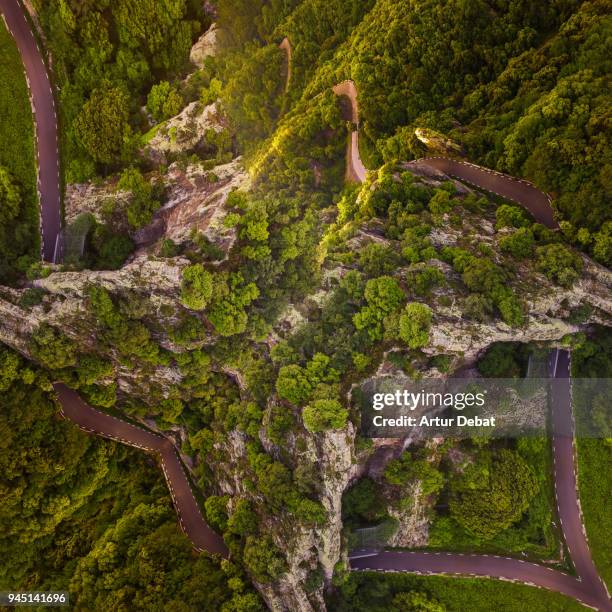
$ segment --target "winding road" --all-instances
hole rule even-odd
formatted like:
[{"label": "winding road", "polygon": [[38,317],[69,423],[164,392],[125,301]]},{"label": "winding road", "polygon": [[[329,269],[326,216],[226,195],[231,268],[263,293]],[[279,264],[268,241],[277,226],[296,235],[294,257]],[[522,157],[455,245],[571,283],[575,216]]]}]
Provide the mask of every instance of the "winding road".
[{"label": "winding road", "polygon": [[197,550],[228,557],[228,550],[221,536],[211,529],[205,521],[185,470],[175,447],[170,440],[161,435],[98,410],[83,401],[75,391],[62,384],[54,384],[54,389],[60,403],[62,416],[77,424],[82,430],[158,455],[182,529]]},{"label": "winding road", "polygon": [[[568,351],[553,350],[550,357],[549,375],[552,380],[551,389],[552,431],[555,491],[559,518],[565,541],[576,572],[576,577],[525,560],[499,556],[395,550],[377,551],[365,549],[353,551],[349,557],[351,570],[359,571],[405,572],[429,574],[470,575],[511,580],[560,592],[598,610],[612,611],[612,605],[608,591],[593,562],[583,524],[578,494],[574,439],[574,420],[572,406],[570,378],[570,355]],[[528,181],[520,179],[466,162],[440,157],[431,157],[408,162],[407,166],[425,166],[515,202],[527,209],[537,221],[550,229],[559,229],[549,197]],[[347,154],[346,178],[351,181],[364,182],[367,172],[360,158],[358,142],[359,111],[356,85],[348,79],[332,88],[336,95],[348,97],[350,108],[343,117],[358,126],[351,134]]]},{"label": "winding road", "polygon": [[355,128],[351,131],[347,146],[347,162],[345,176],[347,181],[360,183],[364,181],[367,175],[367,171],[360,157],[358,140],[359,138],[359,111],[356,86],[352,80],[346,80],[333,87],[333,92],[338,96],[347,98],[350,103],[349,107],[344,109],[344,119],[354,124]]},{"label": "winding road", "polygon": [[56,245],[61,228],[61,195],[60,162],[58,142],[57,118],[54,97],[50,79],[44,59],[26,16],[26,12],[18,0],[0,0],[0,11],[8,28],[16,43],[21,56],[30,93],[31,104],[35,122],[35,136],[37,152],[38,180],[38,190],[41,214],[41,254],[44,261],[55,263]]},{"label": "winding road", "polygon": [[[509,579],[558,591],[600,610],[612,610],[608,594],[592,560],[582,522],[577,492],[569,367],[569,353],[557,350],[551,356],[551,374],[555,381],[552,391],[552,415],[556,497],[565,540],[577,573],[575,577],[524,560],[487,555],[400,551],[353,551],[350,560],[352,570],[383,571],[400,571],[427,574],[473,575]],[[185,469],[173,444],[164,436],[100,411],[85,403],[76,392],[61,384],[54,384],[64,417],[72,421],[85,431],[153,453],[159,458],[182,528],[196,549],[227,557],[228,551],[221,537],[208,526],[203,517]],[[55,103],[47,69],[22,7],[17,0],[0,0],[0,9],[20,51],[28,81],[35,115],[43,254],[45,261],[53,261],[61,223],[59,160]],[[548,227],[557,228],[549,198],[528,182],[463,162],[441,158],[429,158],[409,163],[420,163],[517,202],[530,210],[536,219]],[[346,177],[360,182],[365,180],[366,170],[359,156],[357,129],[351,133]],[[346,96],[351,100],[350,120],[358,126],[359,120],[356,89],[352,81],[346,81],[333,88],[337,95]]]},{"label": "winding road", "polygon": [[[408,166],[425,166],[517,203],[527,209],[537,221],[550,229],[558,229],[559,225],[555,219],[550,197],[527,180],[521,179],[470,163],[442,157],[428,157],[408,162]],[[367,171],[360,157],[359,146],[359,112],[357,88],[352,80],[346,80],[333,87],[334,94],[346,97],[350,103],[350,108],[346,113],[344,118],[352,122],[358,128],[351,132],[351,137],[348,144],[347,155],[346,178],[353,182],[364,182]]]},{"label": "winding road", "polygon": [[577,578],[545,566],[514,558],[495,555],[488,555],[396,550],[376,551],[365,549],[353,551],[350,556],[351,569],[357,571],[404,572],[426,574],[463,575],[511,580],[556,591],[573,598],[590,607],[604,611],[612,611],[612,604],[606,588],[596,569],[591,555],[583,526],[578,496],[574,447],[574,423],[571,399],[570,376],[570,357],[568,351],[554,350],[550,353],[549,370],[552,381],[551,386],[552,437],[554,464],[554,478],[558,512],[564,537]]}]

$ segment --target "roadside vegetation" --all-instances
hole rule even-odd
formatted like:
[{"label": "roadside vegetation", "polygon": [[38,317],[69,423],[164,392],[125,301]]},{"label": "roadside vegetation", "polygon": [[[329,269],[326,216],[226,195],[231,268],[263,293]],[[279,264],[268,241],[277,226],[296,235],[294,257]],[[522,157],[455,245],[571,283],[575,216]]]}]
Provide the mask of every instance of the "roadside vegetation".
[{"label": "roadside vegetation", "polygon": [[40,244],[38,203],[36,188],[36,162],[34,142],[34,127],[24,69],[16,44],[5,26],[4,21],[0,21],[0,81],[3,85],[0,91],[0,192],[0,282],[13,281],[19,272],[23,273],[39,258]]},{"label": "roadside vegetation", "polygon": [[140,131],[147,122],[140,108],[149,101],[149,107],[157,118],[178,107],[177,94],[168,84],[167,77],[178,78],[187,66],[191,45],[208,23],[199,4],[182,0],[167,0],[156,11],[144,0],[109,3],[52,1],[48,2],[35,1],[54,62],[54,73],[60,86],[59,97],[62,128],[62,146],[67,182],[78,182],[114,171],[133,162],[137,152]]},{"label": "roadside vegetation", "polygon": [[424,577],[397,573],[382,575],[378,573],[358,572],[344,575],[337,596],[330,601],[330,608],[339,612],[382,612],[390,609],[411,611],[415,610],[433,612],[461,612],[468,610],[487,612],[493,609],[506,610],[527,610],[535,612],[578,612],[586,609],[577,602],[560,594],[533,587],[494,580],[470,578]]},{"label": "roadside vegetation", "polygon": [[[599,434],[606,437],[581,438],[577,438],[578,479],[580,498],[589,543],[595,563],[609,590],[612,586],[612,552],[609,545],[612,522],[608,501],[612,495],[612,442],[610,430],[612,426],[612,417],[609,404],[609,398],[605,397],[602,404],[595,401],[590,405],[589,419],[604,425],[608,433]],[[572,360],[573,375],[577,377],[612,379],[612,334],[609,329],[600,328],[592,338],[584,339],[574,352]],[[596,413],[599,405],[599,415]]]},{"label": "roadside vegetation", "polygon": [[82,433],[70,423],[58,417],[47,375],[10,350],[0,347],[0,390],[3,395],[0,429],[4,434],[0,459],[0,489],[4,492],[0,515],[0,555],[11,563],[3,563],[0,569],[0,589],[68,590],[72,604],[78,608],[150,610],[176,606],[193,610],[218,609],[263,610],[259,598],[250,587],[242,571],[234,563],[219,564],[206,555],[193,556],[191,545],[181,532],[163,476],[139,451]]}]

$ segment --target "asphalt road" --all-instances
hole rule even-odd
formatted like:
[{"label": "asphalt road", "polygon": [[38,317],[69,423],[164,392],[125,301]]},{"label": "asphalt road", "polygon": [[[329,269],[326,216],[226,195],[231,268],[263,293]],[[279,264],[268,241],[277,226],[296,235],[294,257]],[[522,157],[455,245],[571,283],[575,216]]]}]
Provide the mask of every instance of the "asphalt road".
[{"label": "asphalt road", "polygon": [[279,45],[279,47],[286,55],[286,69],[285,92],[288,91],[290,84],[292,72],[292,48],[289,40],[286,36]]},{"label": "asphalt road", "polygon": [[578,496],[574,447],[574,423],[571,399],[570,376],[570,356],[568,351],[552,350],[549,361],[549,374],[551,378],[551,416],[553,440],[554,478],[558,512],[563,533],[577,577],[520,559],[490,555],[476,555],[439,552],[426,552],[389,550],[378,553],[367,549],[352,551],[349,564],[353,570],[478,576],[511,580],[552,590],[562,593],[598,610],[612,611],[612,603],[592,559],[583,525]]},{"label": "asphalt road", "polygon": [[[408,164],[422,164],[489,192],[496,194],[523,206],[533,215],[536,220],[551,229],[558,229],[559,225],[555,219],[549,196],[538,189],[528,181],[517,178],[466,162],[459,161],[443,157],[431,157],[412,161]],[[360,157],[359,148],[359,134],[358,129],[352,132],[347,151],[347,160],[346,177],[349,181],[358,182],[364,182],[367,171]],[[334,93],[339,96],[346,96],[350,102],[350,108],[344,118],[359,126],[359,112],[357,88],[351,79],[340,83],[333,87]]]},{"label": "asphalt road", "polygon": [[349,80],[340,83],[333,87],[333,92],[338,96],[346,96],[351,105],[345,110],[344,119],[353,123],[358,128],[351,132],[350,138],[347,145],[347,163],[345,176],[348,181],[353,182],[363,182],[366,177],[367,171],[360,157],[359,150],[359,133],[358,129],[359,121],[359,111],[356,86],[353,81]]},{"label": "asphalt road", "polygon": [[522,560],[491,555],[462,555],[454,553],[413,552],[409,551],[389,550],[374,556],[367,556],[350,559],[351,570],[359,570],[389,572],[405,572],[432,575],[438,574],[496,578],[515,581],[541,587],[567,595],[587,605],[601,609],[605,609],[588,584],[561,572]]},{"label": "asphalt road", "polygon": [[25,11],[17,0],[0,0],[0,10],[20,52],[28,82],[35,123],[38,170],[38,186],[41,214],[42,256],[44,261],[53,262],[56,240],[61,228],[61,189],[60,184],[57,118],[53,93],[48,73],[36,40],[25,17]]},{"label": "asphalt road", "polygon": [[100,411],[85,403],[76,392],[62,384],[54,384],[54,388],[60,403],[63,416],[72,421],[85,431],[129,445],[157,455],[169,488],[181,527],[194,546],[199,551],[206,551],[227,558],[229,553],[220,535],[211,529],[204,519],[177,451],[173,444],[168,439],[161,435]]},{"label": "asphalt road", "polygon": [[520,179],[466,162],[459,161],[442,157],[432,157],[413,161],[408,164],[423,164],[489,192],[494,193],[523,206],[533,215],[536,220],[550,229],[558,229],[559,225],[555,220],[549,197],[528,181]]},{"label": "asphalt road", "polygon": [[578,494],[576,471],[573,412],[571,403],[570,356],[569,352],[564,350],[556,350],[551,352],[549,369],[552,380],[551,391],[554,473],[554,478],[558,512],[565,541],[576,572],[583,582],[600,602],[607,602],[607,609],[612,609],[607,591],[593,561],[584,529]]}]

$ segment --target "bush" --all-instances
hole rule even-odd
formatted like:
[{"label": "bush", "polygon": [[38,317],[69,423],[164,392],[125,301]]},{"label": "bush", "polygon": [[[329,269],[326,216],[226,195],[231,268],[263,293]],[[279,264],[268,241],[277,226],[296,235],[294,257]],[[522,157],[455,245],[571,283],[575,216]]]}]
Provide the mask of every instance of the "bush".
[{"label": "bush", "polygon": [[432,598],[426,593],[418,591],[412,591],[410,592],[402,592],[398,593],[393,597],[392,604],[392,609],[398,612],[445,612],[446,608],[435,599]]},{"label": "bush", "polygon": [[129,98],[125,92],[117,88],[107,90],[99,89],[94,90],[75,121],[75,130],[78,140],[88,154],[97,162],[105,164],[117,163],[125,154],[127,141],[131,133],[128,122],[129,112]]},{"label": "bush", "polygon": [[496,229],[500,229],[504,227],[514,227],[516,228],[527,227],[531,224],[524,210],[518,206],[503,204],[496,211]]},{"label": "bush", "polygon": [[393,272],[399,266],[399,258],[395,252],[389,247],[373,242],[362,248],[359,254],[359,265],[366,275],[370,277],[374,277]]},{"label": "bush", "polygon": [[400,458],[390,461],[387,465],[384,471],[384,478],[390,484],[397,486],[402,486],[411,482],[419,481],[421,484],[421,490],[424,495],[429,495],[440,491],[444,484],[444,477],[440,471],[431,463],[424,459],[413,459],[409,452],[404,452]]},{"label": "bush", "polygon": [[455,203],[451,198],[449,192],[445,190],[436,190],[435,194],[431,199],[428,204],[430,211],[434,214],[442,214],[447,213],[451,211]]},{"label": "bush", "polygon": [[451,516],[472,535],[485,540],[490,539],[520,519],[540,487],[532,469],[517,451],[503,449],[494,457],[482,456],[478,462],[467,467],[461,477],[453,482],[450,506]]},{"label": "bush", "polygon": [[410,348],[414,349],[421,348],[427,345],[429,341],[429,331],[432,320],[432,311],[427,305],[415,302],[407,305],[399,320],[399,333],[400,337]]},{"label": "bush", "polygon": [[16,218],[20,210],[21,200],[21,196],[19,188],[14,181],[8,170],[0,165],[0,226],[5,225]]},{"label": "bush", "polygon": [[437,268],[429,266],[417,272],[413,275],[412,280],[416,294],[423,297],[429,295],[431,289],[442,284],[445,280],[444,274]]},{"label": "bush", "polygon": [[247,329],[248,316],[244,308],[259,296],[259,290],[255,283],[244,283],[243,276],[239,273],[220,274],[215,277],[214,288],[214,297],[208,313],[208,318],[219,334],[223,336],[229,336],[242,333]]},{"label": "bush", "polygon": [[464,298],[462,306],[462,310],[465,317],[482,322],[486,321],[493,311],[493,302],[482,294],[474,293]]},{"label": "bush", "polygon": [[570,287],[578,278],[582,271],[583,263],[581,258],[566,247],[560,244],[550,244],[536,248],[536,268],[541,272],[545,274],[547,278],[565,287]]},{"label": "bush", "polygon": [[305,427],[312,433],[316,433],[328,430],[341,429],[346,425],[348,418],[348,411],[336,400],[320,399],[307,406],[303,411],[303,418]]},{"label": "bush", "polygon": [[478,370],[484,377],[491,378],[517,378],[522,377],[526,368],[526,357],[523,345],[515,343],[495,343],[489,347],[476,364]]},{"label": "bush", "polygon": [[270,536],[258,537],[248,536],[246,541],[243,558],[245,564],[256,580],[263,583],[267,583],[278,578],[286,571],[287,567],[286,563],[279,550],[273,542]]},{"label": "bush", "polygon": [[280,397],[287,400],[296,405],[299,405],[307,401],[313,389],[313,386],[305,370],[301,366],[294,364],[281,367],[276,383],[276,389]]},{"label": "bush", "polygon": [[169,82],[165,81],[161,81],[160,83],[153,86],[150,91],[147,98],[147,109],[158,123],[179,113],[183,104],[183,100],[177,89],[171,86]]},{"label": "bush", "polygon": [[93,265],[96,269],[109,270],[115,270],[120,268],[125,262],[134,249],[134,244],[128,235],[113,232],[109,226],[105,225],[97,225],[93,233],[91,242],[94,253],[93,258]]},{"label": "bush", "polygon": [[382,519],[386,516],[386,510],[379,486],[371,478],[366,477],[361,479],[354,485],[344,493],[342,500],[342,513],[344,519],[361,519],[371,523]]},{"label": "bush", "polygon": [[227,507],[229,498],[226,496],[218,496],[212,495],[207,498],[204,504],[207,522],[215,529],[221,532],[225,531],[227,527],[228,521]]},{"label": "bush", "polygon": [[77,359],[76,348],[73,342],[65,336],[58,330],[46,324],[42,324],[34,333],[32,337],[31,348],[32,356],[43,366],[49,369],[58,369],[73,366],[77,363]]},{"label": "bush", "polygon": [[356,329],[366,329],[369,335],[372,340],[378,340],[382,338],[383,328],[383,322],[386,316],[397,310],[405,299],[403,291],[396,280],[389,276],[382,276],[368,281],[365,288],[365,298],[368,304],[352,318]]},{"label": "bush", "polygon": [[160,203],[154,194],[154,189],[150,182],[144,178],[141,172],[135,168],[128,168],[122,173],[117,186],[119,190],[130,191],[130,199],[127,209],[127,219],[130,225],[134,229],[138,229],[150,223],[156,210],[160,207]]},{"label": "bush", "polygon": [[21,297],[19,301],[19,305],[24,308],[30,308],[34,306],[39,305],[43,300],[46,293],[45,289],[37,288],[30,288],[25,290]]},{"label": "bush", "polygon": [[213,277],[211,273],[205,270],[201,264],[196,264],[188,266],[183,270],[181,286],[181,300],[184,305],[193,310],[203,310],[207,305],[212,297],[213,287]]},{"label": "bush", "polygon": [[511,255],[519,259],[523,259],[531,256],[533,252],[534,238],[532,231],[527,228],[523,227],[518,229],[510,235],[502,237],[499,241],[499,245],[502,251]]},{"label": "bush", "polygon": [[179,248],[177,244],[172,240],[167,238],[162,241],[160,249],[160,256],[164,258],[171,258],[177,256],[179,252]]}]

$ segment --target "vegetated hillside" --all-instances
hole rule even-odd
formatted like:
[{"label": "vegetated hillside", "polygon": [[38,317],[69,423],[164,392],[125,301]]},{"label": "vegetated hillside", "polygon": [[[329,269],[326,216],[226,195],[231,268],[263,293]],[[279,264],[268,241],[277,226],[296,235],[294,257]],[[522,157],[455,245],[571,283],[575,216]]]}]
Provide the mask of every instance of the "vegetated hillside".
[{"label": "vegetated hillside", "polygon": [[63,156],[67,182],[83,181],[102,171],[114,170],[132,161],[139,144],[139,131],[146,123],[146,116],[141,110],[149,93],[155,94],[155,84],[165,78],[178,76],[187,67],[190,48],[206,24],[201,4],[187,0],[165,0],[156,4],[145,0],[98,1],[66,0],[52,0],[48,2],[34,1],[53,61],[54,74],[60,87],[59,94]]},{"label": "vegetated hillside", "polygon": [[[358,437],[359,409],[347,396],[349,389],[381,368],[407,376],[444,375],[473,362],[493,342],[516,342],[492,349],[480,366],[487,375],[517,376],[526,349],[516,343],[558,343],[584,348],[589,342],[579,331],[610,322],[609,272],[572,248],[564,234],[549,231],[522,210],[427,169],[401,162],[423,150],[413,136],[416,125],[444,131],[445,108],[461,108],[471,89],[498,80],[512,57],[553,40],[576,6],[560,3],[555,10],[517,3],[257,2],[218,2],[223,54],[209,58],[184,82],[177,59],[147,96],[148,118],[136,111],[150,85],[132,83],[133,115],[116,111],[121,87],[87,92],[63,130],[72,142],[73,177],[121,172],[114,191],[113,178],[83,190],[102,192],[90,246],[95,252],[25,289],[3,289],[0,298],[0,337],[102,409],[115,409],[170,434],[193,463],[192,478],[205,497],[205,519],[223,535],[238,569],[224,565],[224,576],[212,569],[215,602],[185,599],[184,608],[258,609],[241,576],[244,570],[272,609],[324,610],[326,589],[339,586],[347,606],[365,605],[372,595],[345,571],[344,555],[353,525],[393,517],[403,542],[426,538],[428,525],[435,518],[433,545],[463,549],[528,551],[539,558],[559,550],[552,530],[547,445],[451,441],[442,448],[413,448],[379,476],[375,486],[357,476],[375,452],[371,441]],[[120,540],[114,568],[127,606],[170,605],[209,568],[207,560],[181,562],[176,574],[142,544],[164,543],[171,527],[155,519],[139,532],[139,510],[121,498],[126,521],[103,518],[106,531],[82,544],[77,557],[57,559],[57,569],[39,569],[64,586],[75,563],[84,604],[117,605],[105,585],[116,586],[100,558]],[[344,185],[346,122],[330,86],[348,76],[356,79],[364,105],[365,152],[374,171],[363,186]],[[123,266],[132,244],[122,240],[135,229],[147,230],[161,204],[169,204],[181,188],[190,192],[189,203],[208,219],[216,215],[218,232],[231,236],[223,250],[210,236],[215,226],[190,230],[190,215],[172,238],[162,233]],[[113,75],[122,50],[153,60],[142,39],[119,45],[124,4],[83,12],[84,20],[116,24],[106,30],[114,49],[102,69]],[[141,156],[117,140],[109,158],[95,160],[84,137],[103,135],[117,117],[137,135]],[[106,47],[102,41],[72,46],[67,82],[77,82],[88,55]],[[191,128],[221,95],[223,129],[208,136]],[[1,361],[7,388],[36,381],[9,352]],[[470,489],[485,490],[489,473],[504,492],[491,511],[471,502]],[[436,605],[436,583],[407,585],[409,604]],[[155,558],[156,600],[134,566],[140,544],[143,558]],[[286,58],[276,45],[285,34],[294,37],[295,72],[285,93]],[[48,538],[83,527],[68,521],[63,504],[43,506],[58,520]],[[61,1],[45,17],[48,30],[60,16],[68,24],[79,8]],[[36,580],[37,563],[8,566],[26,585]],[[235,151],[243,152],[252,180],[247,190],[237,160],[225,164]],[[474,468],[461,478],[444,454],[473,462]],[[439,495],[449,495],[450,517],[431,514]],[[416,103],[405,91],[411,77],[419,76]],[[98,103],[112,121],[99,126],[93,121]],[[182,559],[188,542],[172,532],[178,556]],[[157,24],[167,18],[152,8],[144,23]],[[413,530],[408,514],[422,516],[424,529]],[[188,14],[176,10],[167,36]],[[68,451],[84,443],[78,435],[64,445]],[[135,548],[122,547],[135,528]],[[472,22],[486,30],[479,44]],[[455,136],[467,147],[470,131]],[[391,605],[381,594],[373,594],[382,607]],[[126,477],[122,464],[116,468],[118,482]],[[29,555],[47,548],[35,542]],[[11,439],[15,453],[25,444]],[[142,467],[144,481],[155,478]]]},{"label": "vegetated hillside", "polygon": [[0,346],[0,390],[3,396],[0,429],[3,433],[0,458],[3,503],[0,509],[0,552],[4,561],[0,569],[0,589],[69,590],[71,605],[86,609],[118,609],[153,610],[170,605],[198,609],[220,609],[224,604],[234,609],[261,610],[257,595],[246,586],[241,570],[233,564],[226,564],[223,570],[206,556],[194,557],[190,544],[182,534],[162,475],[151,467],[141,452],[85,435],[70,424],[58,418],[50,393],[50,381],[45,373],[27,363],[15,353]]},{"label": "vegetated hillside", "polygon": [[[386,0],[352,4],[306,0],[293,9],[278,10],[276,22],[268,16],[275,11],[266,5],[256,29],[234,27],[232,40],[242,42],[258,36],[262,43],[277,42],[286,34],[293,43],[293,69],[290,98],[307,101],[342,79],[352,78],[358,87],[361,113],[361,151],[367,166],[375,169],[382,161],[409,159],[427,154],[427,149],[414,134],[414,128],[433,128],[464,145],[469,160],[533,180],[541,189],[552,192],[568,237],[609,265],[612,256],[609,202],[605,196],[612,191],[609,125],[606,101],[610,63],[609,41],[612,24],[609,1],[539,3],[512,1],[391,2]],[[223,17],[239,10],[241,2],[221,2]],[[249,66],[258,61],[249,41]],[[245,97],[243,110],[251,98]]]}]

